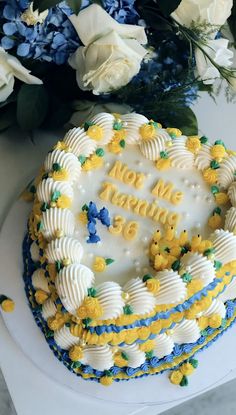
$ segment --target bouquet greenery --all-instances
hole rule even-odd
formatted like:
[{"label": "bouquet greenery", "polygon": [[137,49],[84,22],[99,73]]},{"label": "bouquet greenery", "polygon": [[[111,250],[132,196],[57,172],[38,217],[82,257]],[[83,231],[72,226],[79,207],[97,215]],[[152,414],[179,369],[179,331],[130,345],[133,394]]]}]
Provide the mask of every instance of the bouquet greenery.
[{"label": "bouquet greenery", "polygon": [[165,126],[174,126],[180,128],[185,134],[192,135],[197,133],[197,121],[191,106],[197,98],[199,91],[206,91],[213,96],[216,92],[215,83],[216,79],[227,80],[227,95],[231,94],[236,88],[236,71],[233,67],[233,50],[236,33],[236,3],[231,0],[111,0],[90,1],[86,0],[69,0],[58,3],[57,0],[34,0],[33,3],[26,0],[0,0],[0,24],[1,36],[0,59],[0,131],[5,129],[16,123],[24,130],[29,131],[39,127],[56,127],[66,125],[80,126],[88,117],[104,110],[109,112],[122,113],[133,111],[141,112],[149,118],[154,118]]}]

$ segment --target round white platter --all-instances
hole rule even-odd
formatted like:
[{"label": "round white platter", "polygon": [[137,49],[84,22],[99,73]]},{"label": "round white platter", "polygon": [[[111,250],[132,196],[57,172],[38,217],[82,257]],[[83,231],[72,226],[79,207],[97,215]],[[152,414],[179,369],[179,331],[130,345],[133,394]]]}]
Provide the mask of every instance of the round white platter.
[{"label": "round white platter", "polygon": [[0,293],[8,296],[15,301],[16,307],[13,313],[3,313],[3,319],[12,337],[28,358],[41,370],[53,380],[79,394],[83,394],[95,399],[123,404],[161,404],[175,402],[192,397],[211,388],[228,375],[236,366],[236,331],[234,327],[230,330],[208,349],[198,355],[199,359],[199,366],[194,375],[190,377],[189,387],[177,387],[170,384],[167,373],[157,376],[151,376],[126,382],[115,383],[108,388],[93,382],[85,381],[75,376],[60,362],[54,356],[36,323],[27,302],[22,275],[23,271],[22,254],[22,242],[26,228],[27,218],[31,205],[19,200],[13,205],[4,223],[0,236]]}]

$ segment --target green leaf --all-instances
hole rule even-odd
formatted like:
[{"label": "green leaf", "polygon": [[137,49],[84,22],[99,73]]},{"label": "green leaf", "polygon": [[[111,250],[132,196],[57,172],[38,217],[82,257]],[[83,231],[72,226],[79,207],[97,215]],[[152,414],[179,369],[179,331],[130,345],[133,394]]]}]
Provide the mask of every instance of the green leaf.
[{"label": "green leaf", "polygon": [[48,95],[46,90],[43,85],[31,85],[25,84],[21,86],[17,99],[17,120],[20,126],[24,130],[29,131],[34,129],[40,126],[44,120],[46,116],[48,108]]},{"label": "green leaf", "polygon": [[128,361],[129,359],[128,360],[128,355],[123,351],[121,352],[121,356],[124,360]]},{"label": "green leaf", "polygon": [[75,14],[78,14],[81,8],[82,2],[82,0],[67,0],[67,3],[72,10],[73,10]]},{"label": "green leaf", "polygon": [[235,43],[236,41],[236,0],[234,0],[233,5],[233,9],[232,7],[230,18],[229,16],[228,22],[231,32],[234,38]]},{"label": "green leaf", "polygon": [[181,2],[181,0],[158,0],[158,5],[162,13],[166,16],[168,16],[177,9],[177,8]]},{"label": "green leaf", "polygon": [[[191,108],[185,107],[181,107],[183,108],[178,108],[174,111],[169,114],[169,119],[171,119],[172,124],[175,128],[179,128],[182,132],[185,135],[189,136],[198,134],[198,126],[197,119],[194,113]],[[170,125],[167,126],[171,127]]]},{"label": "green leaf", "polygon": [[10,104],[0,109],[0,131],[3,131],[7,129],[15,123],[16,123],[16,109],[14,104]]},{"label": "green leaf", "polygon": [[58,0],[34,0],[33,3],[33,10],[37,10],[38,8],[39,12],[41,12],[52,7],[56,6],[58,4]]},{"label": "green leaf", "polygon": [[132,306],[127,304],[128,305],[126,305],[123,307],[123,311],[125,315],[129,315],[133,314],[133,311]]},{"label": "green leaf", "polygon": [[150,279],[152,279],[153,278],[151,274],[146,274],[142,277],[144,278],[142,279],[144,283]]}]

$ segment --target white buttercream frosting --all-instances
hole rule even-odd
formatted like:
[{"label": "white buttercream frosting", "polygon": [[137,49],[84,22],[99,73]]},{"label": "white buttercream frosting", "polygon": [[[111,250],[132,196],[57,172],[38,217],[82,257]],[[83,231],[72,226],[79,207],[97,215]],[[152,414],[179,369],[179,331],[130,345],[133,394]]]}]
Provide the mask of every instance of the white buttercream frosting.
[{"label": "white buttercream frosting", "polygon": [[166,131],[162,129],[157,129],[155,136],[151,139],[147,140],[142,140],[140,143],[140,150],[141,152],[147,159],[155,161],[156,160],[160,157],[160,152],[165,150],[166,144],[167,141],[171,140],[170,137]]},{"label": "white buttercream frosting", "polygon": [[77,263],[81,262],[81,259],[83,255],[83,248],[80,242],[76,239],[72,237],[66,237],[68,236],[53,240],[48,244],[46,249],[45,252],[47,259],[49,263],[53,263],[58,260],[59,261],[63,261],[64,259],[68,259],[72,262],[77,262]]},{"label": "white buttercream frosting", "polygon": [[32,284],[36,291],[37,290],[42,290],[46,292],[46,293],[50,293],[50,291],[48,285],[48,281],[46,277],[45,276],[45,271],[42,269],[38,269],[34,271],[32,275]]},{"label": "white buttercream frosting", "polygon": [[230,283],[220,295],[218,296],[218,300],[225,302],[229,300],[233,300],[236,299],[236,277],[234,277]]},{"label": "white buttercream frosting", "polygon": [[108,345],[103,345],[105,346],[88,346],[84,348],[83,353],[83,357],[80,361],[82,362],[80,363],[86,364],[97,370],[104,371],[102,370],[107,370],[109,369],[114,365],[113,356],[111,349]]},{"label": "white buttercream frosting", "polygon": [[224,304],[219,298],[217,299],[213,299],[211,306],[205,311],[200,315],[204,316],[209,317],[216,314],[221,316],[221,318],[225,318],[226,314],[226,309]]},{"label": "white buttercream frosting", "polygon": [[168,336],[165,334],[161,334],[156,336],[155,341],[154,355],[158,357],[160,359],[172,353],[174,347],[174,343],[171,337],[172,336]]},{"label": "white buttercream frosting", "polygon": [[136,144],[142,140],[139,130],[142,125],[148,123],[149,121],[146,117],[140,114],[132,113],[128,113],[130,114],[121,115],[121,118],[124,123],[124,126],[127,132],[127,136],[126,140],[127,144]]},{"label": "white buttercream frosting", "polygon": [[209,167],[211,162],[213,159],[213,157],[211,155],[211,147],[213,146],[208,143],[202,145],[200,150],[199,151],[196,155],[194,164],[198,170],[203,170]]},{"label": "white buttercream frosting", "polygon": [[116,318],[123,313],[124,301],[122,297],[122,290],[119,284],[109,281],[101,284],[96,287],[97,295],[99,302],[102,307],[103,313],[101,319],[103,320],[107,319]]},{"label": "white buttercream frosting", "polygon": [[42,232],[46,239],[50,240],[56,237],[56,232],[61,231],[64,236],[72,236],[74,232],[75,224],[75,220],[74,216],[70,210],[68,209],[55,208],[51,208],[46,210],[46,211],[42,213],[42,227],[43,225]]},{"label": "white buttercream frosting", "polygon": [[168,152],[171,163],[173,167],[184,169],[190,169],[193,167],[194,161],[194,154],[187,149],[186,144],[187,137],[186,136],[182,136],[173,140],[172,145],[172,146],[168,148]]},{"label": "white buttercream frosting", "polygon": [[83,128],[73,128],[67,132],[64,138],[64,142],[69,146],[71,150],[77,157],[82,156],[89,157],[96,149],[97,145],[96,141],[90,139]]},{"label": "white buttercream frosting", "polygon": [[213,263],[204,256],[198,253],[194,252],[189,252],[185,254],[184,254],[182,258],[181,259],[181,264],[180,269],[179,271],[181,275],[185,273],[189,273],[194,281],[194,279],[200,279],[204,283],[204,287],[214,280],[215,276],[215,269]]},{"label": "white buttercream frosting", "polygon": [[213,245],[215,249],[215,259],[221,262],[223,265],[236,259],[236,236],[232,233],[228,231],[222,230],[224,229],[219,229],[214,232],[210,237],[210,239],[213,243]]},{"label": "white buttercream frosting", "polygon": [[139,349],[138,345],[137,344],[134,344],[130,345],[126,345],[119,349],[124,352],[126,353],[128,359],[127,364],[127,366],[134,368],[136,368],[140,366],[145,362],[146,358],[145,353]]},{"label": "white buttercream frosting", "polygon": [[187,292],[186,285],[183,281],[178,273],[172,270],[166,270],[157,272],[156,277],[160,282],[160,289],[156,295],[156,304],[160,305],[161,304],[173,304],[178,303],[185,299]]},{"label": "white buttercream frosting", "polygon": [[132,307],[134,314],[143,314],[148,313],[152,311],[155,305],[155,299],[153,295],[148,291],[146,286],[140,278],[133,278],[125,284],[123,290],[129,294],[129,298],[128,302]]},{"label": "white buttercream frosting", "polygon": [[113,126],[115,119],[115,117],[111,114],[103,112],[98,114],[91,118],[90,122],[91,121],[95,124],[102,128],[103,132],[103,136],[102,137],[97,143],[99,145],[104,145],[108,144],[111,140],[113,136],[114,132],[113,130]]},{"label": "white buttercream frosting", "polygon": [[232,205],[232,206],[236,207],[236,181],[235,181],[233,182],[232,182],[228,189],[228,194],[230,201]]},{"label": "white buttercream frosting", "polygon": [[92,285],[94,281],[94,275],[92,271],[87,267],[81,264],[72,264],[61,269],[56,279],[55,283],[58,294],[64,307],[71,313],[75,315],[77,310],[80,306],[87,295],[88,294],[88,290]]},{"label": "white buttercream frosting", "polygon": [[69,153],[64,151],[56,150],[51,151],[53,152],[49,152],[45,160],[44,167],[47,172],[51,172],[53,168],[53,164],[57,163],[62,168],[63,168],[68,171],[69,177],[69,181],[77,181],[80,175],[81,169],[81,165],[78,159],[73,153]]},{"label": "white buttercream frosting", "polygon": [[236,209],[235,207],[231,207],[227,212],[225,218],[225,224],[224,229],[235,234],[236,232]]},{"label": "white buttercream frosting", "polygon": [[57,310],[57,309],[53,301],[49,298],[43,303],[42,308],[42,315],[45,320],[46,320],[50,317],[52,317],[56,314]]},{"label": "white buttercream frosting", "polygon": [[50,203],[52,195],[55,191],[59,191],[62,195],[68,196],[71,200],[73,197],[73,189],[70,183],[71,182],[66,182],[55,181],[51,178],[47,178],[49,179],[45,179],[40,182],[37,188],[37,197],[39,201],[40,202]]},{"label": "white buttercream frosting", "polygon": [[79,344],[80,341],[79,338],[72,335],[69,328],[65,325],[60,329],[55,331],[54,334],[54,339],[57,345],[61,348],[65,350],[68,350],[73,346],[77,344]]},{"label": "white buttercream frosting", "polygon": [[230,156],[220,164],[220,168],[218,170],[218,184],[224,188],[228,188],[230,184],[234,181],[235,177],[234,172],[235,174],[236,168],[236,156]]},{"label": "white buttercream frosting", "polygon": [[196,321],[194,320],[184,320],[184,321],[178,324],[173,328],[173,332],[171,335],[173,341],[178,344],[193,343],[195,343],[199,338],[201,334],[200,333],[200,329]]},{"label": "white buttercream frosting", "polygon": [[35,241],[31,244],[30,249],[30,253],[32,261],[36,262],[39,261],[40,257],[39,253],[40,251],[40,249],[37,243]]}]

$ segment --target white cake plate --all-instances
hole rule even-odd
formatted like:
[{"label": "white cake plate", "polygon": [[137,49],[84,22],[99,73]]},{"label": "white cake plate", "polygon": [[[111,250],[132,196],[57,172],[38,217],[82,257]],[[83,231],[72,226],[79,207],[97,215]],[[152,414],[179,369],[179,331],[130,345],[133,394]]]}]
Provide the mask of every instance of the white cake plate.
[{"label": "white cake plate", "polygon": [[171,384],[166,373],[159,376],[151,376],[126,382],[114,383],[108,388],[93,382],[81,380],[72,373],[54,356],[36,323],[27,302],[22,275],[23,271],[22,256],[22,242],[26,227],[27,217],[31,206],[22,201],[17,201],[11,209],[3,226],[0,236],[0,293],[8,296],[15,301],[16,307],[13,313],[3,313],[3,318],[12,337],[28,358],[41,370],[52,379],[79,394],[87,395],[92,398],[116,403],[131,404],[161,404],[175,402],[192,397],[213,387],[230,373],[236,366],[236,330],[232,328],[208,349],[199,354],[199,366],[194,375],[190,376],[189,387],[177,387]]}]

